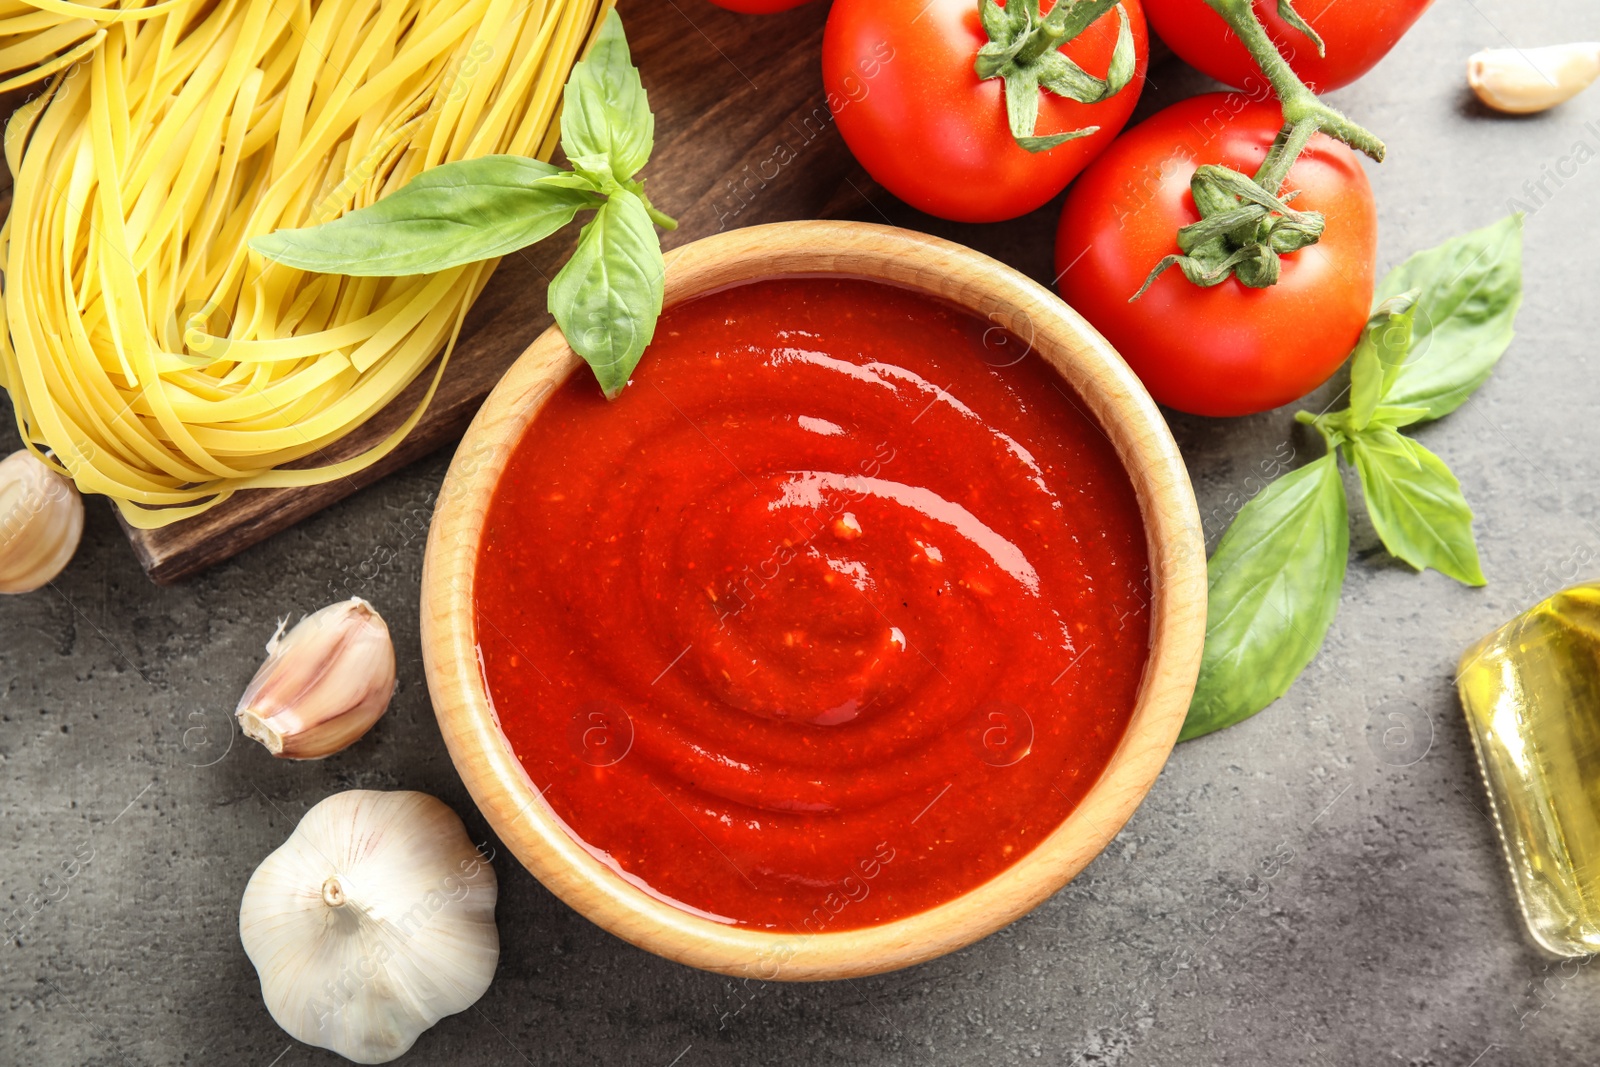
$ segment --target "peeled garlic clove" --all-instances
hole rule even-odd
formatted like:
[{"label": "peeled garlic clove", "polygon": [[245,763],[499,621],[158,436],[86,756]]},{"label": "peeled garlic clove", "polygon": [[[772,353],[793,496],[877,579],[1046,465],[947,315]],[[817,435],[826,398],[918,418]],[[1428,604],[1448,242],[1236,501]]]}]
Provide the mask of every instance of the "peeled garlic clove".
[{"label": "peeled garlic clove", "polygon": [[71,559],[80,541],[84,520],[83,503],[73,484],[25,449],[0,460],[0,594],[30,593],[54,579]]},{"label": "peeled garlic clove", "polygon": [[486,992],[498,964],[499,942],[494,917],[498,883],[492,867],[471,843],[458,816],[442,802],[423,793],[356,790],[330,796],[310,809],[285,844],[266,858],[247,883],[240,909],[240,937],[260,979],[263,998],[275,1021],[295,1039],[333,1051],[357,1063],[384,1063],[405,1054],[421,1033],[446,1016],[465,1010]]},{"label": "peeled garlic clove", "polygon": [[1489,107],[1512,114],[1529,114],[1549,109],[1573,97],[1600,77],[1600,43],[1586,42],[1527,49],[1492,49],[1476,53],[1468,60],[1468,83],[1475,93]]},{"label": "peeled garlic clove", "polygon": [[245,691],[235,712],[245,734],[266,746],[276,756],[292,759],[319,759],[342,750],[363,736],[387,709],[395,686],[396,666],[392,642],[386,624],[371,605],[358,597],[323,608],[304,619],[285,635],[280,631],[267,646],[268,656]]}]

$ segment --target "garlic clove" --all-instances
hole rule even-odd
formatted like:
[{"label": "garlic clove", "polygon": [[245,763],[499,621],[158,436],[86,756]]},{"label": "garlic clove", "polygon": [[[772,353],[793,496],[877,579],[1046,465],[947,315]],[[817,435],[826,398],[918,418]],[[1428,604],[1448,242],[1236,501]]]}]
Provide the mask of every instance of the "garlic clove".
[{"label": "garlic clove", "polygon": [[494,918],[498,883],[492,867],[472,844],[459,817],[441,801],[422,793],[355,790],[330,796],[310,809],[286,842],[262,862],[247,884],[240,909],[240,937],[259,975],[264,1002],[276,1022],[296,1040],[331,1050],[357,1063],[384,1063],[403,1055],[427,1028],[475,1003],[490,985],[498,962],[499,940]]},{"label": "garlic clove", "polygon": [[1600,78],[1600,43],[1584,42],[1527,49],[1491,49],[1476,53],[1468,60],[1468,83],[1482,102],[1499,111],[1515,114],[1528,114],[1547,110],[1571,98]]},{"label": "garlic clove", "polygon": [[0,594],[30,593],[51,581],[65,568],[79,546],[84,522],[84,506],[73,484],[27,450],[21,450],[0,461]]},{"label": "garlic clove", "polygon": [[235,712],[245,734],[266,746],[274,756],[291,759],[320,759],[342,750],[363,736],[388,708],[395,686],[396,666],[392,641],[386,624],[373,607],[359,597],[326,607],[305,618],[284,636],[282,626],[267,646],[268,656],[245,691]]}]

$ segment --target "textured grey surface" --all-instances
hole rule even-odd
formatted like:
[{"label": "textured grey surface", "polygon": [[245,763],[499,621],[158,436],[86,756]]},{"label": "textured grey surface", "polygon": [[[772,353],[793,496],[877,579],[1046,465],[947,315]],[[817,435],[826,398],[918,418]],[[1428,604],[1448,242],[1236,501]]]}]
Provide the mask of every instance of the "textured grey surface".
[{"label": "textured grey surface", "polygon": [[[1343,603],[1324,652],[1283,702],[1242,726],[1181,747],[1121,836],[1073,884],[1015,926],[954,956],[880,978],[811,986],[741,985],[657,959],[591,927],[509,860],[499,861],[503,954],[496,983],[476,1007],[425,1034],[405,1063],[697,1065],[883,1063],[1544,1065],[1600,1062],[1600,970],[1547,963],[1524,941],[1450,678],[1457,655],[1468,642],[1580,573],[1600,573],[1595,277],[1600,277],[1600,168],[1590,164],[1537,200],[1523,190],[1581,142],[1599,150],[1600,89],[1545,117],[1516,122],[1484,115],[1464,95],[1463,58],[1481,46],[1600,38],[1600,12],[1591,1],[1441,0],[1385,63],[1335,100],[1389,140],[1391,161],[1370,170],[1381,208],[1382,266],[1505,213],[1510,196],[1529,205],[1526,299],[1517,340],[1495,376],[1464,409],[1418,435],[1455,468],[1475,509],[1489,588],[1477,591],[1386,561],[1369,527],[1358,526]],[[237,900],[250,873],[314,801],[348,787],[421,789],[440,796],[487,834],[442,748],[419,667],[416,598],[423,535],[446,460],[428,460],[188,585],[160,590],[145,582],[104,505],[92,505],[83,551],[52,590],[0,603],[0,782],[8,844],[0,860],[0,900],[11,914],[0,950],[0,1063],[308,1065],[342,1062],[288,1039],[269,1019],[236,933]],[[230,712],[280,614],[311,610],[355,591],[377,603],[390,620],[401,656],[399,697],[379,729],[349,752],[319,765],[280,765],[232,732]],[[1227,512],[1286,441],[1305,460],[1316,448],[1292,427],[1293,408],[1231,423],[1172,417],[1204,510]],[[1048,280],[1056,207],[1003,227],[948,227],[882,204],[889,217],[957,237]],[[1157,69],[1141,115],[1205,85],[1171,62]],[[1410,742],[1385,748],[1381,737],[1403,720]]]}]

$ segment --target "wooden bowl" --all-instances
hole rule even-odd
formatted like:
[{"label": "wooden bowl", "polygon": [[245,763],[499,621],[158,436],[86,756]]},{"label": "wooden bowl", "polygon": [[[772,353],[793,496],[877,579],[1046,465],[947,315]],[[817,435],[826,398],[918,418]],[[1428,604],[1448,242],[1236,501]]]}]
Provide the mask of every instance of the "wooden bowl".
[{"label": "wooden bowl", "polygon": [[422,642],[430,690],[445,742],[468,789],[502,841],[545,886],[595,923],[640,947],[695,967],[766,980],[819,980],[884,972],[952,952],[1010,923],[1060,889],[1098,854],[1125,823],[1161,771],[1184,719],[1198,672],[1205,626],[1207,582],[1200,521],[1186,469],[1163,418],[1133,373],[1091,326],[1050,292],[1016,271],[960,245],[900,229],[846,222],[793,222],[729,231],[682,247],[666,257],[665,302],[670,305],[735,283],[783,275],[848,275],[880,280],[942,298],[1000,325],[1035,348],[1081,396],[1112,440],[1131,477],[1146,525],[1151,566],[1151,647],[1140,696],[1122,741],[1097,782],[1063,823],[1030,853],[989,881],[930,911],[870,928],[818,934],[779,934],[723,925],[662,903],[616,876],[572,838],[545,804],[502,733],[485,687],[477,653],[473,589],[478,550],[492,493],[514,447],[556,386],[583,365],[554,326],[527,349],[487,399],[454,457],[433,518],[422,579]]}]

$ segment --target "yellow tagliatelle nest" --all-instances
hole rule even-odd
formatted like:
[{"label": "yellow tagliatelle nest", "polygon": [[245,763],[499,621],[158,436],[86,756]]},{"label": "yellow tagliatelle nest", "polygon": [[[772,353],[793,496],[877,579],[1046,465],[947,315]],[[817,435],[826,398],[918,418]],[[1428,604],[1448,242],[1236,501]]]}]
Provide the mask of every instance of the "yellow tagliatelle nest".
[{"label": "yellow tagliatelle nest", "polygon": [[145,8],[135,3],[124,9],[109,0],[86,3],[74,3],[63,0],[0,0],[0,93],[40,81],[66,68],[86,55],[105,38],[102,24],[125,19],[139,19],[158,14],[184,1],[168,0]]},{"label": "yellow tagliatelle nest", "polygon": [[86,491],[110,496],[132,526],[158,528],[216,505],[239,489],[316,484],[344,476],[380,459],[410,431],[431,398],[444,358],[421,405],[391,437],[353,460],[313,464],[318,453],[378,412],[454,342],[467,309],[489,279],[493,261],[414,278],[356,278],[302,273],[248,251],[249,237],[319,223],[374,202],[436,164],[498,152],[548,158],[555,146],[562,87],[609,0],[171,0],[134,11],[40,0],[0,0],[0,73],[17,70],[16,47],[47,68],[62,58],[44,93],[18,110],[6,128],[5,153],[15,179],[12,208],[0,235],[5,327],[0,333],[0,384],[10,392],[24,438]]}]

